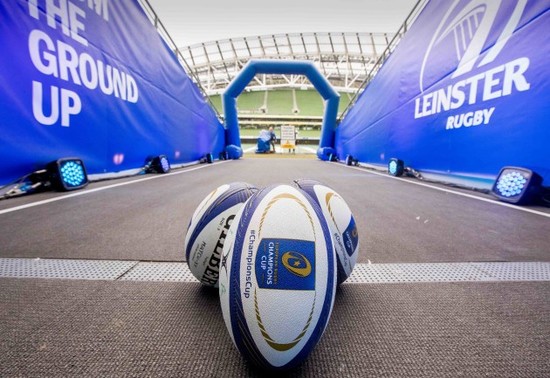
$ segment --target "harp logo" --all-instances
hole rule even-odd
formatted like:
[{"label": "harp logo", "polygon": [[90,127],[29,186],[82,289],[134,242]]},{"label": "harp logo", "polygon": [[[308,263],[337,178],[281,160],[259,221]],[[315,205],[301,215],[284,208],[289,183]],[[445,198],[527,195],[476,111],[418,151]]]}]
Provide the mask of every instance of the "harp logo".
[{"label": "harp logo", "polygon": [[[528,0],[519,0],[513,3],[496,0],[476,0],[466,1],[455,0],[444,15],[429,44],[421,65],[419,80],[420,96],[415,99],[415,119],[443,112],[456,110],[466,105],[473,105],[530,89],[530,84],[525,76],[530,64],[529,58],[523,56],[501,64],[495,62],[518,26]],[[495,110],[493,106],[489,108],[448,116],[446,130],[488,124]],[[451,67],[456,67],[445,81],[452,84],[442,87],[438,83],[447,75]]]}]

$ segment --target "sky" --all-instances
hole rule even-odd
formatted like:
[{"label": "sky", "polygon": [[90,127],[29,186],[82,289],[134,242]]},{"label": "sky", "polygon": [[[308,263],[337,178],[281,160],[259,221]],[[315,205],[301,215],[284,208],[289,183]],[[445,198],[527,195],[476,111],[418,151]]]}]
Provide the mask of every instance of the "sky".
[{"label": "sky", "polygon": [[148,0],[178,47],[186,46],[198,43],[229,38],[270,34],[309,32],[396,32],[418,0],[276,0],[272,1],[250,0],[194,0],[190,1],[176,0]]}]

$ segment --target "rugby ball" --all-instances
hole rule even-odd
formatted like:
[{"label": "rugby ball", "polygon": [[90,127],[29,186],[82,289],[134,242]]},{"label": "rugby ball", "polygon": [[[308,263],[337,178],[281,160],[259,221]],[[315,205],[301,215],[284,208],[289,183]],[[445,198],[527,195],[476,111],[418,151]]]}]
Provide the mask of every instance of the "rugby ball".
[{"label": "rugby ball", "polygon": [[290,185],[278,185],[262,189],[251,197],[237,214],[229,231],[224,245],[219,280],[219,292],[224,321],[231,337],[238,350],[250,361],[261,368],[272,370],[285,370],[296,366],[303,362],[318,342],[326,327],[333,307],[336,284],[336,259],[328,227],[319,207],[308,195]]},{"label": "rugby ball", "polygon": [[218,287],[218,278],[220,257],[227,233],[236,214],[248,198],[259,189],[245,182],[236,182],[220,186],[207,195],[197,207],[189,223],[184,244],[186,261],[192,274],[204,285]]},{"label": "rugby ball", "polygon": [[356,263],[358,254],[359,246],[358,232],[354,217],[349,207],[343,198],[336,192],[332,189],[314,180],[302,179],[294,181],[297,187],[309,194],[318,203],[321,208],[330,230],[333,240],[334,247],[337,257],[337,283],[339,284],[345,281],[351,273]]}]

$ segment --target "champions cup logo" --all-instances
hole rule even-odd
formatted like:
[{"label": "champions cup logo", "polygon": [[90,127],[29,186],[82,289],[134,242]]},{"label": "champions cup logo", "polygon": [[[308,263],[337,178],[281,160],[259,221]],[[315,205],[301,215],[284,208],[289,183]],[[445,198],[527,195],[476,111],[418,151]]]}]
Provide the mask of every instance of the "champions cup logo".
[{"label": "champions cup logo", "polygon": [[255,270],[258,287],[265,289],[290,290],[315,290],[315,263],[316,265],[315,252],[316,247],[314,241],[295,239],[263,238],[260,242],[256,251],[255,266]]},{"label": "champions cup logo", "polygon": [[[458,109],[465,105],[473,105],[530,89],[530,85],[524,76],[530,64],[528,57],[521,57],[495,67],[490,66],[503,50],[519,23],[528,0],[518,0],[514,5],[510,2],[505,2],[504,6],[502,0],[475,0],[467,1],[455,0],[444,15],[429,44],[422,62],[419,79],[421,94],[415,101],[415,119],[447,111]],[[473,111],[448,117],[446,125],[447,130],[488,124],[495,110],[494,106],[489,108]],[[450,76],[452,84],[440,89],[429,89],[435,78],[444,78],[449,67],[448,62],[454,59],[457,67]],[[468,76],[472,70],[485,67],[492,67],[483,72]],[[431,60],[440,60],[440,64],[434,64]],[[428,75],[439,69],[439,73]],[[441,60],[441,55],[447,60]]]},{"label": "champions cup logo", "polygon": [[306,277],[310,275],[312,270],[311,264],[308,260],[304,255],[297,252],[292,252],[288,251],[290,252],[285,252],[282,256],[282,261],[283,265],[288,271],[297,276],[302,277]]}]

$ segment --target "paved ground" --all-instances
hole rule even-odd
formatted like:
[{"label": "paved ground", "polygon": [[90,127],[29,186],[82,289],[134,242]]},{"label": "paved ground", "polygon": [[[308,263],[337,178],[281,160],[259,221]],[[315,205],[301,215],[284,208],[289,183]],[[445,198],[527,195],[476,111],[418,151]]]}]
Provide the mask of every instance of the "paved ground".
[{"label": "paved ground", "polygon": [[[376,263],[486,261],[550,261],[549,218],[413,184],[363,170],[353,169],[343,165],[306,159],[260,158],[248,158],[243,160],[197,166],[168,175],[152,175],[120,180],[106,181],[90,185],[88,190],[106,189],[89,193],[82,191],[72,193],[81,195],[0,215],[0,243],[3,247],[0,257],[82,258],[133,260],[183,261],[183,243],[188,223],[195,208],[208,193],[219,185],[235,181],[246,181],[259,187],[279,183],[291,184],[294,179],[311,178],[331,186],[347,201],[355,216],[359,229],[361,247],[359,261]],[[45,193],[41,195],[1,201],[0,209],[57,197],[64,197],[63,193]]]},{"label": "paved ground", "polygon": [[[533,208],[531,213],[485,201],[490,197],[464,191],[450,192],[440,186],[427,187],[360,169],[308,159],[247,158],[239,161],[202,165],[175,171],[170,175],[153,175],[94,183],[71,198],[59,192],[0,201],[0,258],[19,257],[29,258],[104,259],[151,261],[183,261],[183,242],[189,218],[200,200],[219,184],[243,180],[259,186],[290,182],[298,178],[312,178],[330,185],[346,199],[357,219],[361,245],[359,263],[418,263],[496,261],[525,262],[550,260],[549,209]],[[194,283],[0,278],[0,376],[202,376],[207,377],[266,376],[246,363],[233,346],[223,323],[216,293]],[[333,314],[325,335],[306,362],[289,376],[403,376],[475,376],[544,377],[550,369],[550,282],[516,282],[477,282],[385,284],[345,284],[339,288]]]}]

